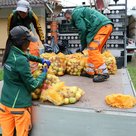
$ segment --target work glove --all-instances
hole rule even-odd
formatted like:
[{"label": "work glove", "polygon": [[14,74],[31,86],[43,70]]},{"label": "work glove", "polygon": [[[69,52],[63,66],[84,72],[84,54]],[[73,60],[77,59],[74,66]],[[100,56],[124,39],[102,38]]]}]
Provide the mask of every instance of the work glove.
[{"label": "work glove", "polygon": [[42,60],[42,64],[46,63],[48,67],[52,64],[51,63],[49,60],[43,59]]},{"label": "work glove", "polygon": [[42,72],[47,73],[47,71],[48,71],[46,67],[45,66],[42,70]]}]

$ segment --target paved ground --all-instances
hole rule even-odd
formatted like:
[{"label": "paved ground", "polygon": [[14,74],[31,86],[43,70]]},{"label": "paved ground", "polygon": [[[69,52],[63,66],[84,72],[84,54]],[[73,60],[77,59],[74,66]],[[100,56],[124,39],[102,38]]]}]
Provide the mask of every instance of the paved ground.
[{"label": "paved ground", "polygon": [[[66,86],[77,86],[84,90],[85,91],[85,95],[82,97],[80,101],[74,104],[70,105],[66,105],[66,107],[74,107],[86,109],[102,110],[119,110],[121,109],[112,108],[106,105],[104,99],[105,101],[105,96],[108,95],[118,93],[127,94],[131,94],[129,95],[135,96],[135,94],[132,86],[131,85],[131,81],[128,76],[126,69],[118,69],[118,71],[116,75],[111,75],[110,79],[108,81],[101,83],[96,83],[92,82],[92,79],[84,77],[73,76],[67,75],[60,77],[61,81],[64,81]],[[124,111],[132,111],[136,112],[136,108],[132,108],[133,109],[125,110]],[[45,105],[54,105],[47,102],[46,101]],[[124,110],[120,110],[122,111]]]},{"label": "paved ground", "polygon": [[106,105],[104,100],[106,95],[117,93],[127,94],[134,95],[134,91],[131,85],[130,79],[129,79],[127,74],[126,69],[118,69],[118,71],[116,75],[111,75],[110,79],[108,81],[101,83],[95,83],[91,81],[93,80],[85,77],[81,77],[73,76],[72,77],[68,75],[61,78],[62,81],[65,81],[66,85],[72,86],[73,85],[79,86],[81,88],[85,91],[85,94],[79,102],[73,105],[69,105],[73,107],[88,108],[92,108],[98,110],[103,110],[107,109],[115,110],[115,108],[113,109]]}]

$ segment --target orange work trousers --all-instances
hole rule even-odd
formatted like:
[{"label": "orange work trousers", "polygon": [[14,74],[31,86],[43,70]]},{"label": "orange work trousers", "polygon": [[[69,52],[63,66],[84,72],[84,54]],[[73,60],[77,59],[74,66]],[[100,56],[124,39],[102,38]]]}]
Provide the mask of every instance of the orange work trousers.
[{"label": "orange work trousers", "polygon": [[103,70],[106,69],[106,66],[103,58],[101,52],[102,54],[102,50],[111,33],[113,29],[113,28],[111,24],[107,24],[109,25],[106,25],[100,28],[100,29],[95,36],[88,46],[88,57],[87,62],[88,66],[86,70],[87,73],[91,75],[98,74],[98,73],[102,74]]},{"label": "orange work trousers", "polygon": [[2,136],[12,136],[14,135],[14,131],[16,128],[16,136],[28,136],[29,132],[32,127],[31,118],[31,107],[27,108],[11,108],[6,106],[2,104],[0,104],[0,122],[2,130]]}]

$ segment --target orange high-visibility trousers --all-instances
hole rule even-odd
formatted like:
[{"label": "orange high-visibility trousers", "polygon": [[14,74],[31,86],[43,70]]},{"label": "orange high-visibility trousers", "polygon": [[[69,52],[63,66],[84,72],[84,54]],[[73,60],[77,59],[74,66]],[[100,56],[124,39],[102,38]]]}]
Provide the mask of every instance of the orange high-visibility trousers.
[{"label": "orange high-visibility trousers", "polygon": [[2,131],[2,136],[12,136],[14,135],[14,131],[16,128],[16,135],[19,136],[28,136],[29,132],[32,127],[31,118],[31,107],[27,108],[11,108],[6,106],[2,104],[0,104],[0,120]]},{"label": "orange high-visibility trousers", "polygon": [[107,73],[106,66],[103,58],[101,52],[102,54],[102,50],[111,33],[113,29],[112,25],[111,24],[107,24],[109,25],[106,25],[100,28],[100,29],[95,36],[93,40],[93,42],[92,40],[88,46],[88,58],[87,60],[88,66],[86,70],[87,73],[91,75],[98,74],[98,73],[102,74],[105,69],[105,73]]}]

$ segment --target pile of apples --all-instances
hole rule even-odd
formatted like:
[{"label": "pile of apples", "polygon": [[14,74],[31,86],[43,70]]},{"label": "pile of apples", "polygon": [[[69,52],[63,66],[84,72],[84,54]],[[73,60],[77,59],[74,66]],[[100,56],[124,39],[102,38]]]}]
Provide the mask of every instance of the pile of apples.
[{"label": "pile of apples", "polygon": [[106,51],[102,54],[105,61],[105,63],[107,67],[109,74],[116,74],[117,70],[116,60],[114,56],[112,55],[110,51]]},{"label": "pile of apples", "polygon": [[42,72],[42,70],[40,69],[36,69],[38,70],[35,70],[32,74],[34,78],[37,78]]},{"label": "pile of apples", "polygon": [[83,69],[85,65],[84,59],[82,54],[75,54],[67,56],[66,71],[66,73],[72,75],[76,76],[80,76],[81,72]]},{"label": "pile of apples", "polygon": [[73,87],[65,87],[61,90],[58,92],[63,96],[64,100],[64,103],[62,104],[73,104],[80,100],[80,98],[84,95],[84,91],[80,88],[76,86],[71,86]]},{"label": "pile of apples", "polygon": [[59,77],[56,76],[51,74],[47,74],[47,79],[46,77],[45,83],[49,86],[51,86],[59,82],[60,82],[60,81]]},{"label": "pile of apples", "polygon": [[80,76],[81,72],[83,68],[83,67],[80,60],[78,60],[74,58],[72,59],[71,59],[67,61],[66,72],[67,73],[71,75],[78,76]]},{"label": "pile of apples", "polygon": [[54,53],[43,53],[39,56],[42,58],[49,60],[52,56],[56,56],[57,55],[53,52]]},{"label": "pile of apples", "polygon": [[[49,59],[51,62],[51,64],[49,68],[48,67],[48,71],[46,79],[40,87],[35,90],[32,94],[32,98],[35,100],[39,100],[39,98],[41,102],[47,101],[47,100],[55,104],[55,105],[70,104],[77,102],[81,97],[84,93],[83,90],[75,86],[73,87],[69,87],[62,84],[58,76],[61,76],[65,74],[65,72],[66,72],[71,75],[76,75],[80,76],[81,72],[83,69],[85,64],[81,54],[75,54],[68,56],[66,56],[62,54],[56,55],[52,54],[52,56],[50,55],[47,56],[43,54],[42,57],[46,58],[44,59]],[[33,72],[33,77],[35,78],[39,76],[42,73],[42,69],[48,66],[45,64],[43,65],[39,63],[38,65],[38,69]]]},{"label": "pile of apples", "polygon": [[53,74],[59,76],[61,76],[65,74],[66,66],[66,58],[58,55],[54,55],[56,56],[52,56],[49,60],[51,61],[51,64],[48,70],[48,73]]},{"label": "pile of apples", "polygon": [[40,100],[42,102],[48,101],[47,100],[51,102],[55,105],[60,105],[73,104],[80,100],[80,98],[84,95],[84,91],[76,86],[69,87],[64,85],[64,82],[59,82],[57,83],[41,93]]},{"label": "pile of apples", "polygon": [[47,76],[46,80],[44,80],[43,84],[33,92],[31,93],[32,95],[32,99],[35,100],[39,99],[41,95],[41,93],[45,91],[50,87],[59,82],[60,82],[59,78],[57,76],[49,74],[47,74]]}]

